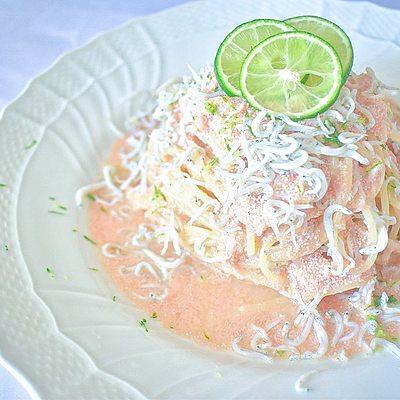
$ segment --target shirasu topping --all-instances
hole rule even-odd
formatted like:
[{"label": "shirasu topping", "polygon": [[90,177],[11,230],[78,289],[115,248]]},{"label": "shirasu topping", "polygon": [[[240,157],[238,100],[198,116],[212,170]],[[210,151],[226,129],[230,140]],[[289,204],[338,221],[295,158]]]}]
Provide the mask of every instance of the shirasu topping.
[{"label": "shirasu topping", "polygon": [[[155,201],[149,212],[156,216],[149,218],[154,224],[139,226],[137,232],[121,232],[121,242],[103,244],[101,250],[104,257],[125,260],[133,255],[139,262],[121,265],[119,273],[147,279],[135,295],[142,300],[164,301],[167,297],[171,272],[184,265],[188,253],[182,242],[182,228],[188,228],[192,255],[210,265],[221,264],[221,270],[242,279],[240,272],[229,270],[229,251],[219,251],[222,236],[247,230],[249,246],[248,257],[256,257],[254,235],[261,237],[267,230],[272,232],[278,244],[288,234],[294,247],[299,246],[298,232],[309,220],[309,213],[316,212],[321,218],[326,238],[322,248],[332,261],[331,273],[337,280],[351,275],[360,260],[369,266],[375,262],[377,255],[385,249],[390,239],[388,229],[397,223],[388,210],[380,211],[376,205],[354,211],[345,201],[331,202],[327,197],[332,179],[329,172],[332,160],[346,160],[353,166],[369,166],[364,172],[374,174],[380,164],[389,170],[395,163],[389,158],[371,165],[372,161],[386,145],[384,140],[368,140],[368,134],[379,122],[370,110],[358,101],[358,89],[344,86],[337,100],[330,109],[312,119],[296,123],[284,115],[264,110],[252,110],[243,102],[228,98],[217,88],[210,67],[197,72],[191,69],[193,77],[171,80],[158,89],[156,106],[151,116],[140,115],[127,121],[129,135],[119,153],[122,168],[105,165],[100,182],[82,187],[76,194],[76,205],[82,206],[87,196],[111,210],[110,215],[119,220],[127,219],[132,212],[126,201],[136,194],[147,195],[154,190]],[[382,293],[379,308],[370,307],[375,277],[351,295],[346,294],[349,307],[347,311],[331,309],[321,315],[318,306],[324,294],[319,293],[309,303],[293,290],[286,292],[299,306],[298,314],[292,319],[281,316],[266,326],[251,325],[253,335],[249,340],[249,348],[240,347],[247,341],[241,335],[233,341],[232,347],[238,354],[270,362],[277,353],[286,355],[291,360],[323,357],[334,347],[338,347],[340,359],[346,359],[345,345],[354,340],[366,353],[378,346],[385,346],[395,354],[399,350],[393,343],[377,335],[381,324],[400,323],[400,309],[389,305],[387,293]],[[212,191],[206,184],[208,179],[222,186],[210,200],[200,196],[191,198],[196,205],[183,223],[178,203],[171,202],[155,182],[180,193],[189,192],[193,188],[200,188],[205,193]],[[341,231],[347,229],[346,221],[363,220],[368,233],[367,245],[354,249],[342,240]],[[233,219],[232,209],[241,207],[241,200],[260,198],[260,213],[256,218],[257,225],[250,227]],[[385,185],[397,197],[400,193],[400,179],[392,175],[386,178]],[[355,179],[354,195],[364,190],[359,169],[353,167]],[[378,82],[375,91],[380,94],[397,91]],[[304,351],[302,347],[312,337],[315,345],[313,351]],[[373,318],[359,324],[358,314],[368,312]],[[192,173],[196,157],[203,168]],[[277,342],[272,338],[279,329],[281,340]],[[334,326],[332,338],[328,334],[327,325]],[[276,189],[279,181],[287,182],[281,190]],[[155,241],[160,251],[149,249]]]}]

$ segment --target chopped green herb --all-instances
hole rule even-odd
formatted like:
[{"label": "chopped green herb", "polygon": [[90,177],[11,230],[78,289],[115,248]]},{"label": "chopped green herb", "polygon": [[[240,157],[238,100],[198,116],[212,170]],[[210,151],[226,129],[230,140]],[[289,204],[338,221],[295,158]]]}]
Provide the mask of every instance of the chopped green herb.
[{"label": "chopped green herb", "polygon": [[389,295],[388,298],[388,304],[396,304],[398,303],[398,299],[393,295]]},{"label": "chopped green herb", "polygon": [[283,357],[285,354],[285,350],[279,349],[277,351],[276,349],[276,353],[279,357]]},{"label": "chopped green herb", "polygon": [[173,326],[169,326],[170,329],[174,329],[174,327]]},{"label": "chopped green herb", "polygon": [[370,172],[381,165],[382,165],[382,162],[376,162],[374,163],[366,169],[366,172]]},{"label": "chopped green herb", "polygon": [[370,314],[366,316],[366,319],[369,321],[375,321],[376,323],[377,319],[376,315]]},{"label": "chopped green herb", "polygon": [[386,104],[387,110],[387,115],[389,118],[393,118],[394,116],[392,108],[390,104]]},{"label": "chopped green herb", "polygon": [[62,205],[57,205],[56,207],[62,210],[67,211],[67,207],[66,207]]},{"label": "chopped green herb", "polygon": [[87,196],[88,199],[92,201],[96,201],[96,200],[95,196],[91,193],[88,193]]},{"label": "chopped green herb", "polygon": [[9,247],[6,243],[4,246],[4,247],[6,251],[9,251]]},{"label": "chopped green herb", "polygon": [[359,117],[356,121],[357,123],[361,125],[365,125],[367,121],[365,117]]},{"label": "chopped green herb", "polygon": [[232,139],[228,138],[226,138],[224,139],[225,145],[228,151],[232,150],[231,149],[231,145]]},{"label": "chopped green herb", "polygon": [[247,127],[250,133],[253,137],[256,137],[250,125],[247,126]]},{"label": "chopped green herb", "polygon": [[144,332],[149,332],[147,325],[147,321],[144,317],[142,320],[138,320],[139,327],[140,326],[146,331]]},{"label": "chopped green herb", "polygon": [[72,232],[76,233],[78,231],[75,227],[74,229],[73,227]]},{"label": "chopped green herb", "polygon": [[305,73],[303,77],[302,77],[300,82],[303,84],[305,84],[310,75],[311,74],[306,73],[306,75]]},{"label": "chopped green herb", "polygon": [[36,145],[37,144],[37,140],[34,139],[32,142],[25,146],[25,148],[26,150],[30,149]]},{"label": "chopped green herb", "polygon": [[97,245],[97,243],[88,236],[87,235],[83,235],[83,238],[89,242],[94,245]]},{"label": "chopped green herb", "polygon": [[335,129],[333,133],[331,135],[327,136],[324,137],[323,140],[325,143],[325,144],[330,143],[334,144],[338,147],[344,146],[342,145],[344,144],[340,142],[338,138],[339,136],[339,132]]},{"label": "chopped green herb", "polygon": [[166,197],[162,191],[156,186],[154,186],[153,197],[152,196],[152,201],[156,201],[161,200],[166,201]]},{"label": "chopped green herb", "polygon": [[89,267],[88,269],[92,271],[97,272],[99,271],[99,269],[94,267]]},{"label": "chopped green herb", "polygon": [[202,172],[204,171],[208,171],[212,169],[216,164],[218,164],[219,161],[217,157],[212,158],[204,167],[203,166]]},{"label": "chopped green herb", "polygon": [[210,101],[206,101],[204,105],[205,109],[209,114],[214,115],[217,113],[218,109],[217,105],[214,103]]},{"label": "chopped green herb", "polygon": [[6,184],[2,183],[0,183],[0,188],[5,188],[8,186]]},{"label": "chopped green herb", "polygon": [[49,210],[48,213],[53,214],[61,215],[65,216],[67,214],[64,212],[53,210]]},{"label": "chopped green herb", "polygon": [[304,190],[303,189],[301,185],[300,184],[299,182],[296,186],[297,191],[301,194],[301,192],[302,194]]},{"label": "chopped green herb", "polygon": [[156,319],[158,316],[156,312],[154,312],[151,314],[151,318]]},{"label": "chopped green herb", "polygon": [[115,295],[112,297],[112,301],[114,301],[114,303],[117,299],[117,297]]},{"label": "chopped green herb", "polygon": [[209,335],[205,332],[204,331],[204,336],[206,340],[210,340],[210,339]]},{"label": "chopped green herb", "polygon": [[[393,295],[390,295],[389,294],[387,303],[390,304],[396,304],[398,303],[398,299]],[[380,307],[381,305],[381,297],[375,297],[373,303],[375,307]]]},{"label": "chopped green herb", "polygon": [[379,338],[383,338],[385,339],[387,338],[387,334],[384,329],[381,328],[383,327],[378,326],[376,330],[375,331],[375,336]]},{"label": "chopped green herb", "polygon": [[202,275],[200,275],[200,279],[204,281],[207,279]]},{"label": "chopped green herb", "polygon": [[54,273],[50,267],[46,267],[46,272],[48,273],[49,277],[53,279],[54,277],[55,279],[55,275]]},{"label": "chopped green herb", "polygon": [[217,157],[214,157],[208,164],[209,167],[212,167],[216,165],[219,161]]},{"label": "chopped green herb", "polygon": [[386,144],[382,143],[381,145],[380,143],[380,147],[384,150],[387,150],[388,149]]},{"label": "chopped green herb", "polygon": [[[157,207],[151,211],[151,214],[154,215],[161,214],[162,210],[165,209],[165,206],[160,206],[158,207]],[[158,235],[160,236],[163,234]]]},{"label": "chopped green herb", "polygon": [[49,200],[54,201],[57,199],[53,196],[49,196]]},{"label": "chopped green herb", "polygon": [[348,122],[346,122],[341,125],[341,126],[344,131],[347,131],[349,128]]}]

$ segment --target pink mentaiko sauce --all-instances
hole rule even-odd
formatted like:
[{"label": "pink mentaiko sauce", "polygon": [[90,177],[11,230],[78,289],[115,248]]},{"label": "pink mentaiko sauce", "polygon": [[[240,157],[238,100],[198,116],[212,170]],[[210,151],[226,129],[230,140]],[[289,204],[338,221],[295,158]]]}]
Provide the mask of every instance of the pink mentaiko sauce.
[{"label": "pink mentaiko sauce", "polygon": [[[268,333],[273,344],[282,342],[282,326],[285,321],[293,321],[298,312],[298,306],[291,300],[267,287],[240,280],[220,273],[192,258],[187,258],[183,265],[174,270],[167,284],[169,295],[163,300],[141,300],[137,295],[146,296],[150,290],[157,291],[157,289],[143,289],[143,284],[155,282],[153,276],[145,270],[139,277],[131,273],[121,274],[121,268],[134,265],[143,260],[141,256],[127,255],[117,258],[107,258],[99,251],[100,260],[110,277],[122,293],[139,308],[143,310],[146,318],[156,312],[158,322],[178,334],[220,349],[231,349],[233,340],[239,337],[243,338],[239,344],[246,348],[254,334],[252,324],[263,327],[281,318],[282,322]],[[138,211],[123,219],[112,215],[113,207],[102,207],[99,203],[91,202],[88,213],[90,234],[100,248],[104,243],[124,244],[125,237],[119,232],[124,229],[136,232],[138,225],[146,221],[142,211]],[[317,308],[323,317],[328,309],[334,309],[341,314],[347,310],[351,311],[348,319],[362,325],[363,320],[356,310],[349,307],[347,296],[354,291],[324,298]],[[345,349],[347,357],[360,351],[357,334],[354,338],[333,348],[331,346],[325,355],[336,357],[340,349]],[[297,348],[301,351],[317,351],[319,343],[313,331],[304,343]],[[107,164],[119,166],[119,150],[125,141],[120,140],[115,145]],[[335,324],[330,322],[329,318],[325,318],[325,328],[330,342],[333,336]],[[378,293],[384,289],[389,294],[400,296],[400,290],[381,288]],[[292,326],[289,332],[289,338],[295,338],[298,334],[297,328]],[[162,246],[155,244],[153,249],[159,254]],[[396,279],[388,269],[380,273],[387,274]],[[367,333],[364,338],[368,341],[373,337]],[[349,333],[349,329],[345,327],[342,335]]]}]

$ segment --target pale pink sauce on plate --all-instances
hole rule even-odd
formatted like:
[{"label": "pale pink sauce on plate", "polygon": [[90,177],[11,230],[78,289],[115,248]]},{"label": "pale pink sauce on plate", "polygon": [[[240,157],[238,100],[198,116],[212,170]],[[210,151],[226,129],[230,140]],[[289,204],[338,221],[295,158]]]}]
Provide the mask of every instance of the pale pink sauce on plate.
[{"label": "pale pink sauce on plate", "polygon": [[[284,332],[283,323],[294,319],[298,313],[298,306],[292,301],[267,287],[239,280],[231,276],[226,276],[213,270],[210,266],[202,265],[199,261],[189,258],[173,272],[167,284],[168,294],[163,300],[143,300],[138,296],[147,296],[151,290],[159,294],[165,288],[142,288],[154,282],[154,277],[146,271],[138,276],[125,268],[134,265],[145,258],[135,255],[124,255],[114,258],[106,257],[99,252],[100,261],[117,287],[126,297],[144,312],[143,317],[154,323],[151,316],[165,327],[178,334],[220,349],[232,349],[232,341],[241,336],[240,346],[247,348],[254,333],[252,325],[265,327],[274,322],[281,322],[268,332],[272,344],[282,343]],[[142,211],[136,212],[124,218],[119,218],[112,215],[121,205],[106,208],[95,202],[90,202],[88,217],[91,237],[100,249],[104,243],[123,244],[126,239],[126,230],[136,232],[139,224],[146,222]],[[341,314],[350,308],[345,294],[325,297],[318,306],[318,310],[324,318],[325,327],[330,343],[334,334],[335,324],[324,315],[327,310],[334,309]],[[337,356],[339,351],[344,349],[347,357],[361,350],[359,334],[351,339],[334,347],[330,346],[325,356]],[[315,334],[312,330],[306,341],[297,347],[300,352],[317,350],[319,345]],[[107,164],[118,165],[119,161],[118,151],[124,141],[118,141],[114,147]],[[362,319],[355,309],[350,309],[349,320],[362,325]],[[288,335],[292,339],[299,335],[298,328],[291,326]],[[400,295],[400,290],[384,288],[388,294]],[[342,336],[350,333],[351,329],[345,327]],[[159,254],[161,246],[156,243],[154,249]],[[372,337],[366,332],[364,338],[369,342]],[[281,358],[286,356],[281,352]]]}]

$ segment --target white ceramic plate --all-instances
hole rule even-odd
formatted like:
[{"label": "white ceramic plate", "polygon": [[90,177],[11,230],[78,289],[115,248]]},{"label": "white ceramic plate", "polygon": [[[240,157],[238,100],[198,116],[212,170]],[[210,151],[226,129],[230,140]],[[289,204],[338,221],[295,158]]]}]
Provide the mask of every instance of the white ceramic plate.
[{"label": "white ceramic plate", "polygon": [[[146,98],[141,91],[155,88],[166,79],[186,72],[187,62],[196,67],[212,62],[217,45],[227,32],[242,21],[262,17],[283,19],[293,15],[314,13],[331,19],[344,27],[352,39],[355,50],[355,71],[371,65],[382,79],[392,84],[400,84],[400,12],[377,7],[369,3],[301,0],[212,0],[190,4],[132,22],[97,38],[83,48],[64,56],[45,73],[32,81],[22,95],[5,110],[0,122],[0,181],[9,186],[0,190],[0,305],[0,349],[3,360],[30,388],[31,393],[45,399],[218,399],[295,398],[294,381],[305,371],[316,368],[324,371],[310,379],[311,390],[307,398],[397,398],[400,388],[398,361],[386,354],[352,361],[345,365],[336,365],[330,362],[265,365],[240,358],[232,354],[215,352],[175,337],[152,322],[148,335],[135,322],[144,315],[122,301],[112,302],[112,296],[118,294],[102,274],[89,271],[86,267],[97,264],[94,248],[81,237],[86,231],[84,211],[75,210],[73,198],[76,188],[95,180],[116,133],[131,112],[145,106]],[[48,196],[54,196],[69,208],[66,217],[49,214],[51,203]],[[55,271],[56,279],[50,279],[45,269],[48,265]],[[28,150],[24,147],[36,139],[38,145]],[[10,251],[3,250],[6,243]]]}]

